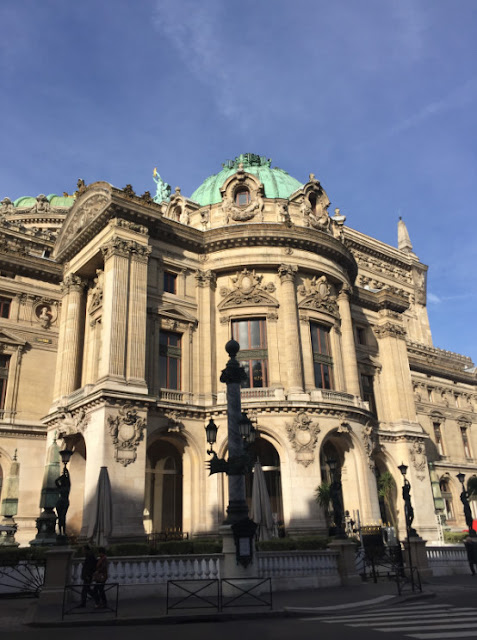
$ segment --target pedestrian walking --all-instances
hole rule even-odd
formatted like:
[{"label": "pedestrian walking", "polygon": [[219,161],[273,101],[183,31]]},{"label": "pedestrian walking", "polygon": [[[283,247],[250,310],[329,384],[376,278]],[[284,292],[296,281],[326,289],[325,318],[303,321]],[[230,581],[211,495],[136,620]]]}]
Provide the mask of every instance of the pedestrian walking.
[{"label": "pedestrian walking", "polygon": [[91,586],[93,579],[93,575],[96,569],[97,561],[95,554],[89,545],[85,545],[83,549],[85,556],[83,563],[81,574],[81,578],[83,582],[83,586],[81,594],[81,607],[85,607],[88,596],[94,598]]},{"label": "pedestrian walking", "polygon": [[93,576],[93,579],[95,583],[94,590],[95,608],[105,608],[107,603],[104,588],[108,575],[108,562],[105,548],[101,546],[98,550],[99,554],[99,558],[98,558]]}]

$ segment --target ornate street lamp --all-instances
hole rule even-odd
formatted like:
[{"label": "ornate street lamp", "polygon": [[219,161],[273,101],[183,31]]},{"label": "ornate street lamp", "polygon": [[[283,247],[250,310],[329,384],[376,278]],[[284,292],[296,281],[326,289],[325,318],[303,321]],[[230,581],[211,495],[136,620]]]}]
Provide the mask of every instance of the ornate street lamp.
[{"label": "ornate street lamp", "polygon": [[336,538],[341,539],[347,538],[343,523],[344,510],[342,500],[342,486],[340,478],[337,472],[337,461],[334,459],[328,459],[327,463],[330,470],[331,477],[330,492],[330,496],[333,508],[333,514],[336,530]]},{"label": "ornate street lamp", "polygon": [[469,532],[469,536],[473,537],[477,535],[473,527],[473,518],[469,502],[469,492],[466,490],[464,482],[465,480],[465,474],[461,472],[456,476],[462,486],[462,491],[460,497],[463,507],[466,524]]},{"label": "ornate street lamp", "polygon": [[[241,384],[246,378],[246,374],[236,357],[240,347],[239,343],[234,340],[230,340],[225,347],[229,357],[226,367],[222,372],[220,381],[227,385],[227,416],[228,460],[220,459],[212,450],[207,452],[213,456],[208,462],[210,475],[217,473],[224,473],[228,476],[229,494],[229,503],[227,509],[227,517],[224,523],[231,526],[235,542],[237,562],[245,567],[253,560],[253,540],[257,526],[248,516],[248,510],[245,491],[245,474],[251,471],[252,466],[250,457],[245,449],[245,442],[249,442],[254,438],[252,434],[253,426],[246,414],[241,412]],[[210,423],[206,429],[209,444],[214,436],[212,428],[207,431]]]}]

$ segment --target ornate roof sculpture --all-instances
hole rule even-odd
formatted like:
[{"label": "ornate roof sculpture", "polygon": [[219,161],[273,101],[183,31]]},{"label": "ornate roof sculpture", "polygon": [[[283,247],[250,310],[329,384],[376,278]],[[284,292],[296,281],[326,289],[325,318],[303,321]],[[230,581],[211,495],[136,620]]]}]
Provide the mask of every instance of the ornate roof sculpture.
[{"label": "ornate roof sculpture", "polygon": [[246,172],[256,176],[263,185],[265,198],[282,198],[287,199],[293,193],[302,187],[302,183],[291,176],[285,171],[277,167],[271,167],[271,160],[265,157],[250,153],[238,155],[234,160],[226,161],[223,165],[223,169],[218,173],[207,178],[194,192],[190,198],[201,206],[205,206],[220,203],[222,198],[220,189],[227,179],[234,174],[241,168]]}]

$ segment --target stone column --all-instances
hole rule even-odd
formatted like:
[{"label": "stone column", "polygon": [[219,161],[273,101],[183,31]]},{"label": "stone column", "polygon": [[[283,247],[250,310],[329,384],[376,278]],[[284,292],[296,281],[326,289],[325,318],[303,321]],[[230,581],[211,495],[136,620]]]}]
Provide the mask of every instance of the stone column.
[{"label": "stone column", "polygon": [[122,382],[126,382],[126,349],[128,310],[129,264],[130,253],[136,243],[118,238],[114,238],[101,248],[104,258],[103,324],[102,329],[103,334],[100,366],[98,374],[99,380],[106,379]]},{"label": "stone column", "polygon": [[288,380],[288,399],[290,399],[290,395],[298,394],[302,397],[296,399],[304,399],[302,366],[301,355],[301,348],[299,336],[299,328],[295,287],[295,275],[298,269],[296,265],[281,264],[278,270],[281,282],[283,318],[284,324],[284,333],[286,361],[286,365]]},{"label": "stone column", "polygon": [[380,322],[375,329],[375,334],[378,338],[380,361],[382,365],[380,380],[380,384],[385,400],[385,411],[384,420],[388,422],[399,422],[406,421],[417,422],[412,383],[405,339],[406,331],[400,322],[390,318],[388,310],[382,310],[380,314]]},{"label": "stone column", "polygon": [[81,377],[82,349],[84,337],[85,308],[84,289],[84,282],[78,275],[70,274],[64,278],[62,289],[67,295],[63,298],[62,319],[60,333],[60,342],[62,351],[60,357],[60,365],[57,369],[57,380],[58,396],[68,395],[79,388]]},{"label": "stone column", "polygon": [[301,332],[301,343],[303,346],[303,350],[302,354],[303,358],[304,379],[305,389],[307,391],[313,391],[315,387],[314,369],[313,356],[309,316],[305,312],[301,312],[299,317]]},{"label": "stone column", "polygon": [[146,329],[147,313],[147,271],[148,257],[151,252],[151,247],[137,245],[131,254],[129,288],[128,331],[126,376],[129,383],[146,385],[145,378]]},{"label": "stone column", "polygon": [[215,327],[216,316],[215,305],[215,298],[214,294],[216,285],[216,275],[213,271],[209,270],[204,272],[198,271],[196,274],[196,282],[198,290],[198,316],[201,320],[198,326],[199,340],[199,361],[202,367],[199,382],[199,393],[202,397],[202,401],[207,405],[213,404],[217,393],[216,374],[215,364],[216,360]]},{"label": "stone column", "polygon": [[338,305],[341,321],[342,345],[342,352],[344,367],[346,386],[346,391],[356,396],[361,396],[359,381],[357,361],[352,320],[350,306],[349,297],[352,291],[347,285],[343,285],[338,297]]}]

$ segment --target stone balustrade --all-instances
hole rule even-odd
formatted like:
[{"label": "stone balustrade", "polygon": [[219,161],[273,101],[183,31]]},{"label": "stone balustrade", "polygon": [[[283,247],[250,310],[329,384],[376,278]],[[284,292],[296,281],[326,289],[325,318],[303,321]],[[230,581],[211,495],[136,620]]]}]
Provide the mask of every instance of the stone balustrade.
[{"label": "stone balustrade", "polygon": [[288,577],[318,575],[327,576],[337,575],[338,567],[337,563],[339,554],[329,551],[300,551],[266,552],[257,552],[258,562],[259,577]]},{"label": "stone balustrade", "polygon": [[[220,579],[220,562],[221,554],[204,555],[155,556],[125,557],[112,557],[108,559],[108,582],[117,583],[124,585],[139,585],[166,584],[168,580],[203,579]],[[74,561],[72,568],[72,584],[81,584],[81,577],[82,561]]]},{"label": "stone balustrade", "polygon": [[465,574],[470,572],[466,549],[463,544],[460,545],[427,546],[426,549],[428,562],[434,576]]},{"label": "stone balustrade", "polygon": [[[121,584],[121,595],[129,597],[140,597],[152,589],[156,593],[164,595],[168,580],[223,579],[220,568],[222,553],[202,555],[112,557],[108,559],[108,582]],[[309,588],[321,586],[333,586],[341,584],[338,572],[338,553],[326,550],[323,551],[256,552],[256,572],[259,577],[272,577],[274,590]],[[76,560],[72,562],[71,584],[81,584],[82,560]]]}]

